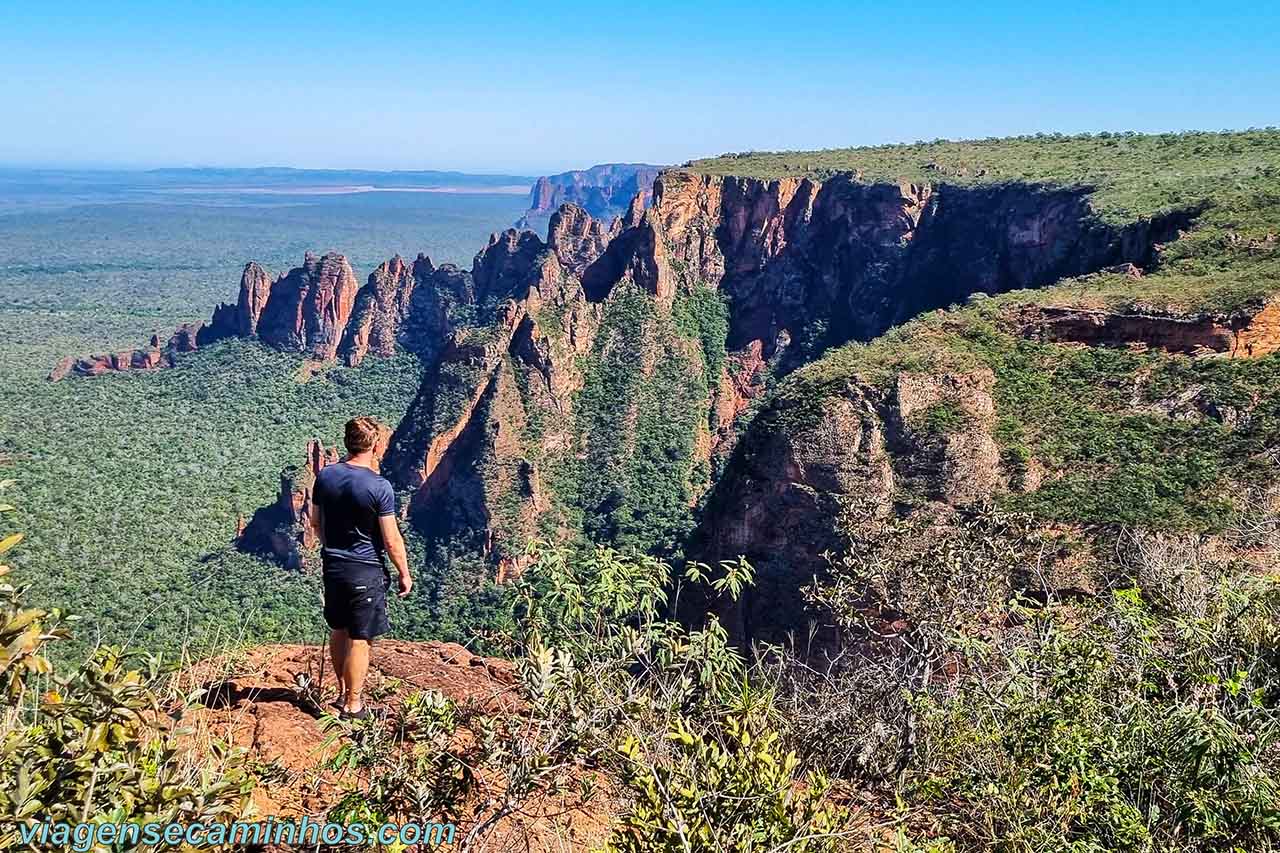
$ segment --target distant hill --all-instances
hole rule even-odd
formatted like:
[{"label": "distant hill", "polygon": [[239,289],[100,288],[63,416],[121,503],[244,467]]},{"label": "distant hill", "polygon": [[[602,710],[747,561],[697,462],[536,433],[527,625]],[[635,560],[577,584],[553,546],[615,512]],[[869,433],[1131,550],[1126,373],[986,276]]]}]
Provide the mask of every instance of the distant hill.
[{"label": "distant hill", "polygon": [[652,197],[653,181],[663,167],[649,164],[631,164],[614,163],[597,165],[585,170],[577,170],[538,178],[531,191],[529,210],[518,224],[525,228],[540,225],[563,203],[573,203],[579,205],[595,218],[605,221],[625,213],[630,201],[638,193],[643,193],[646,208]]}]

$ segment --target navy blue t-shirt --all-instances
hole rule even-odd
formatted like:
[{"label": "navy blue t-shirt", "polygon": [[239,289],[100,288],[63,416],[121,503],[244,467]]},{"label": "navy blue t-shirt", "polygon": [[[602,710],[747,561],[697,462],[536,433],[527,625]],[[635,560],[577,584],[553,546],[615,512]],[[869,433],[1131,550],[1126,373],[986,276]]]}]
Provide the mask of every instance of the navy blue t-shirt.
[{"label": "navy blue t-shirt", "polygon": [[323,559],[327,566],[332,562],[352,562],[382,565],[383,544],[378,517],[395,515],[395,497],[393,488],[388,481],[370,469],[341,462],[324,467],[317,476],[314,486],[314,502],[321,508],[324,533]]}]

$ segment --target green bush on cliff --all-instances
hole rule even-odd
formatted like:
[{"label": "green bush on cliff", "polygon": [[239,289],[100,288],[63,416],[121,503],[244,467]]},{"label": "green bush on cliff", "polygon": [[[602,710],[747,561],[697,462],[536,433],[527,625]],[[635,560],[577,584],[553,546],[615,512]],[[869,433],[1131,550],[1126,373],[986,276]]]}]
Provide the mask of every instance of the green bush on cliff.
[{"label": "green bush on cliff", "polygon": [[981,681],[964,677],[948,694],[929,692],[917,697],[921,750],[918,766],[907,778],[908,798],[946,834],[964,842],[964,849],[1205,850],[1267,850],[1280,839],[1280,722],[1275,701],[1280,675],[1275,665],[1277,590],[1269,583],[1216,591],[1204,615],[1161,613],[1140,590],[1122,590],[1074,613],[1049,609],[1035,614],[1023,640],[996,652],[998,666],[986,665]]},{"label": "green bush on cliff", "polygon": [[699,282],[678,292],[672,310],[676,330],[685,337],[699,342],[703,355],[704,378],[709,388],[717,387],[727,357],[726,344],[728,333],[728,306],[726,297],[719,291]]},{"label": "green bush on cliff", "polygon": [[[828,607],[853,644],[832,668],[781,670],[780,693],[788,740],[809,760],[894,801],[906,835],[924,841],[948,838],[956,851],[1196,851],[1275,849],[1280,836],[1280,584],[1246,566],[1218,560],[1194,538],[1135,530],[1100,545],[1118,585],[1095,595],[1063,586],[1048,555],[1061,552],[1068,543],[1033,526],[1027,517],[977,507],[954,515],[922,514],[856,528],[815,599]],[[1269,523],[1240,529],[1244,548],[1275,547],[1273,515]]]},{"label": "green bush on cliff", "polygon": [[717,619],[709,613],[703,627],[690,628],[663,616],[685,584],[701,587],[715,600],[731,603],[752,580],[752,569],[743,561],[713,568],[691,563],[679,579],[664,561],[599,548],[579,554],[544,546],[517,585],[519,637],[528,658],[522,670],[534,710],[565,734],[561,744],[571,745],[578,757],[617,776],[622,807],[604,849],[613,853],[669,850],[702,853],[730,850],[829,852],[850,834],[847,811],[832,804],[830,787],[820,774],[808,774],[780,739],[769,695],[753,686],[745,661],[731,646]]},{"label": "green bush on cliff", "polygon": [[[697,628],[666,617],[684,582],[728,603],[751,581],[751,567],[740,561],[715,567],[691,564],[677,581],[671,566],[656,558],[596,547],[574,550],[542,543],[532,547],[529,565],[511,587],[519,713],[488,715],[432,691],[414,692],[391,714],[391,725],[368,723],[340,745],[327,767],[341,774],[344,794],[329,816],[339,820],[456,820],[461,849],[483,850],[493,828],[513,814],[535,815],[552,798],[574,810],[614,816],[603,849],[610,851],[828,851],[850,833],[848,812],[835,805],[827,780],[802,768],[797,755],[783,744],[769,698],[748,680],[748,667],[714,617]],[[556,831],[550,820],[536,827],[541,837]],[[582,839],[561,839],[576,850]]]}]

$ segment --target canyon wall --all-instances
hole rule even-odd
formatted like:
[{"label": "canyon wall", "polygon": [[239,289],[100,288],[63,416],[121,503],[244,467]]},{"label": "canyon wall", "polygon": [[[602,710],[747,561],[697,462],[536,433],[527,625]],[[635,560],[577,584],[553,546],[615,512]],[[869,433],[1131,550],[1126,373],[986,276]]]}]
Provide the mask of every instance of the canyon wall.
[{"label": "canyon wall", "polygon": [[[238,302],[221,306],[194,338],[248,337],[280,349],[349,365],[407,350],[422,357],[426,378],[389,440],[384,470],[403,496],[405,515],[426,541],[432,560],[479,554],[501,579],[519,573],[530,538],[584,538],[671,555],[690,552],[713,560],[743,553],[761,566],[760,608],[796,604],[798,576],[810,572],[833,541],[835,516],[852,496],[885,514],[904,492],[959,506],[1013,487],[994,443],[990,372],[898,377],[892,389],[856,383],[796,421],[778,400],[751,420],[771,381],[817,358],[830,346],[871,337],[924,310],[1127,263],[1149,265],[1157,244],[1189,224],[1193,210],[1114,227],[1094,217],[1086,191],[1020,184],[980,187],[861,183],[854,178],[754,180],[669,171],[657,177],[652,206],[637,192],[623,216],[605,223],[578,205],[563,204],[550,216],[546,238],[514,228],[493,236],[467,270],[395,257],[378,267],[361,287],[342,255],[307,256],[302,266],[274,278],[254,262],[244,267]],[[282,479],[280,499],[247,527],[242,542],[292,563],[304,536],[308,481],[328,458],[308,452],[319,461]],[[1028,335],[1054,340],[1114,337],[1128,320],[1069,317],[1046,310],[1024,320]],[[944,403],[962,413],[966,428],[939,436],[918,423],[919,412]],[[1275,320],[1264,318],[1211,349],[1264,346]],[[737,615],[743,629],[763,618],[749,605]]]},{"label": "canyon wall", "polygon": [[781,359],[788,368],[803,363],[824,347],[853,339],[867,340],[921,312],[962,302],[975,293],[991,294],[1043,285],[1126,262],[1144,266],[1152,259],[1153,247],[1188,226],[1194,212],[1183,211],[1121,227],[1105,224],[1093,214],[1087,191],[1019,183],[978,187],[919,184],[865,184],[848,175],[821,182],[805,179],[757,180],[668,171],[656,180],[653,213],[668,243],[671,260],[689,276],[719,289],[731,304],[730,350],[744,351],[758,345],[765,360]]}]

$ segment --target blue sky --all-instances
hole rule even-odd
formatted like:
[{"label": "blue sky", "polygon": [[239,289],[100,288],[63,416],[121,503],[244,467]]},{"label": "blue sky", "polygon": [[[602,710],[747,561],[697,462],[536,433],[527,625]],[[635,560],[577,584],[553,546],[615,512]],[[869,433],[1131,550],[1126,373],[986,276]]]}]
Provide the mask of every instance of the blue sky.
[{"label": "blue sky", "polygon": [[1280,124],[1280,16],[1271,3],[1153,2],[819,2],[475,3],[183,2],[0,2],[0,163],[12,165],[150,166],[193,165],[459,169],[536,174],[608,161],[676,162],[727,151],[824,147],[1046,131],[1219,129]]}]

